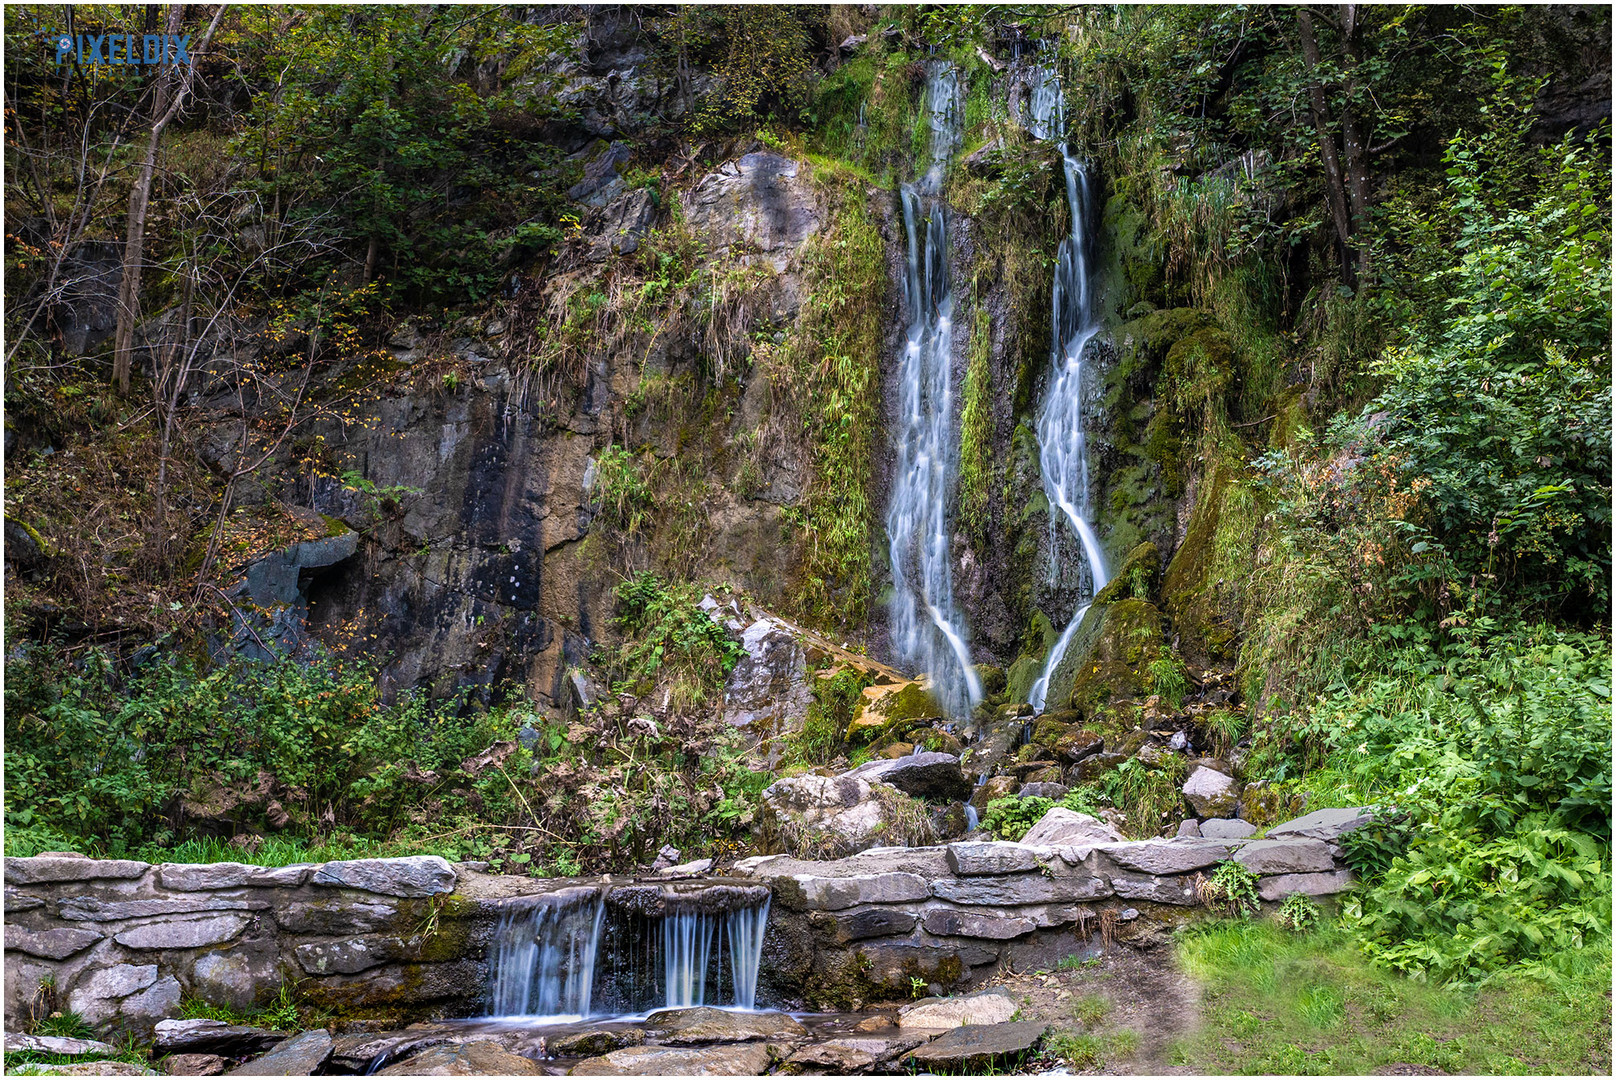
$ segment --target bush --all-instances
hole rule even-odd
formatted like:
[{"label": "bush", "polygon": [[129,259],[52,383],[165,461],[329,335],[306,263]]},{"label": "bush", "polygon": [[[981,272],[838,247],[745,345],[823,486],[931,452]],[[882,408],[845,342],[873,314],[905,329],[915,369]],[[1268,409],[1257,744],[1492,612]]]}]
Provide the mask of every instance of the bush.
[{"label": "bush", "polygon": [[615,652],[603,656],[615,691],[644,695],[660,684],[667,689],[671,705],[680,709],[701,704],[720,691],[725,679],[744,652],[697,604],[695,587],[668,584],[647,570],[621,583],[617,589],[617,624],[625,639]]}]

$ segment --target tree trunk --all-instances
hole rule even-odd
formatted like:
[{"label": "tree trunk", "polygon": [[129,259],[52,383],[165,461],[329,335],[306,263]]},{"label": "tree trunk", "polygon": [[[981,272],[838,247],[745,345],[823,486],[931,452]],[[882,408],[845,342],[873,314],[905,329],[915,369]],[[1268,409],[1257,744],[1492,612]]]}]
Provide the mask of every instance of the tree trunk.
[{"label": "tree trunk", "polygon": [[1357,263],[1352,218],[1349,208],[1345,181],[1322,83],[1318,77],[1319,53],[1313,30],[1311,14],[1305,7],[1297,10],[1304,63],[1308,76],[1308,90],[1326,183],[1326,198],[1337,233],[1341,252],[1343,284],[1355,289],[1357,282]]},{"label": "tree trunk", "polygon": [[[1343,45],[1346,61],[1343,89],[1342,128],[1347,193],[1354,236],[1361,236],[1367,227],[1371,195],[1371,184],[1368,161],[1369,131],[1359,123],[1352,104],[1357,88],[1356,73],[1362,57],[1362,24],[1357,20],[1356,4],[1343,4],[1341,9]],[[1357,244],[1359,286],[1367,285],[1370,269],[1370,253],[1368,243]]]},{"label": "tree trunk", "polygon": [[[182,73],[174,62],[159,65],[152,106],[153,121],[140,171],[130,193],[114,343],[114,380],[119,394],[126,396],[129,391],[146,222],[157,157],[163,132],[182,107],[194,76],[194,62],[206,48],[225,10],[221,4],[197,47],[191,51],[193,64]],[[165,32],[176,36],[182,25],[184,6],[176,3],[169,8]]]}]

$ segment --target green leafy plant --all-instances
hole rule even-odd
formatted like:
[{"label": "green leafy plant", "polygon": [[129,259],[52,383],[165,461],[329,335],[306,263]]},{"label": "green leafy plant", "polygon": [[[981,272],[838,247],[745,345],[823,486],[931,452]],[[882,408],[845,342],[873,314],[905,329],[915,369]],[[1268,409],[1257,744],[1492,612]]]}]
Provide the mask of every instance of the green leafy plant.
[{"label": "green leafy plant", "polygon": [[1010,796],[990,801],[982,818],[982,826],[990,831],[997,839],[1017,841],[1054,806],[1054,801],[1046,797],[1032,796],[1025,798]]},{"label": "green leafy plant", "polygon": [[1230,917],[1246,918],[1260,910],[1260,898],[1258,892],[1258,876],[1241,864],[1232,859],[1217,864],[1210,879],[1198,873],[1194,882],[1197,899],[1204,905]]},{"label": "green leafy plant", "polygon": [[1320,918],[1320,912],[1317,904],[1304,894],[1295,893],[1286,897],[1277,916],[1280,925],[1295,933],[1307,933],[1316,927]]}]

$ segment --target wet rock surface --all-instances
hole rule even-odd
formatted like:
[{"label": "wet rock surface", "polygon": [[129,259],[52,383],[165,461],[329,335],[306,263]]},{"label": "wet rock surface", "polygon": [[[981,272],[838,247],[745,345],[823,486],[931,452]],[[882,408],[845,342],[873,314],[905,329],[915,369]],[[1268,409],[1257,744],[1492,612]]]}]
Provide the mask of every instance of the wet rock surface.
[{"label": "wet rock surface", "polygon": [[912,1052],[908,1059],[918,1068],[928,1070],[946,1069],[950,1071],[984,1071],[1006,1059],[1017,1060],[1032,1050],[1047,1032],[1049,1025],[1041,1021],[1021,1021],[986,1024],[970,1024],[961,1026]]}]

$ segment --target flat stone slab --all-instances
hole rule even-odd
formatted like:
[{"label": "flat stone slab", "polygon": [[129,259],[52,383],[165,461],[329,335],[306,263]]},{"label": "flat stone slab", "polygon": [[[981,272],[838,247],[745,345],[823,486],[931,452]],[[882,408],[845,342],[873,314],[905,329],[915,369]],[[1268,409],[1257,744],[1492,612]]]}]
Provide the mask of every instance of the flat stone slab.
[{"label": "flat stone slab", "polygon": [[913,873],[894,872],[843,877],[825,877],[803,874],[773,879],[775,896],[784,906],[797,910],[838,910],[862,904],[879,903],[898,903],[924,899],[930,894],[926,880]]},{"label": "flat stone slab", "polygon": [[314,1075],[330,1056],[333,1048],[333,1037],[323,1029],[315,1029],[292,1036],[265,1055],[238,1067],[225,1075],[236,1076],[301,1076]]},{"label": "flat stone slab", "polygon": [[46,902],[43,898],[29,894],[20,893],[8,888],[4,892],[4,910],[6,914],[34,909],[45,906]]},{"label": "flat stone slab", "polygon": [[763,1043],[695,1048],[642,1046],[626,1048],[580,1062],[569,1070],[569,1075],[602,1075],[613,1076],[634,1075],[761,1076],[768,1070],[770,1063],[769,1052]]},{"label": "flat stone slab", "polygon": [[999,1059],[1020,1057],[1033,1049],[1043,1037],[1049,1025],[1042,1021],[1022,1021],[1013,1023],[973,1024],[961,1026],[914,1051],[908,1059],[921,1069],[947,1068],[980,1071]]},{"label": "flat stone slab", "polygon": [[294,946],[293,953],[300,967],[309,975],[342,974],[356,974],[395,960],[411,958],[415,950],[403,937],[395,935],[354,936],[342,941],[308,943]]},{"label": "flat stone slab", "polygon": [[127,948],[165,950],[198,948],[232,940],[248,925],[248,919],[239,915],[223,915],[209,918],[152,922],[128,929],[114,935],[114,940]]},{"label": "flat stone slab", "polygon": [[899,1009],[898,1024],[900,1028],[942,1029],[955,1028],[965,1025],[996,1025],[1006,1023],[1019,1007],[1009,994],[1000,989],[952,998],[931,998],[903,1006]]},{"label": "flat stone slab", "polygon": [[1002,906],[1099,899],[1112,895],[1113,889],[1108,878],[1090,874],[1046,877],[1038,873],[1000,877],[982,877],[959,880],[945,879],[932,882],[931,893],[939,899],[967,905]]},{"label": "flat stone slab", "polygon": [[53,960],[65,959],[104,939],[105,935],[89,929],[73,928],[54,928],[43,932],[16,926],[7,926],[5,933],[5,947],[7,951],[19,951],[35,957]]},{"label": "flat stone slab", "polygon": [[1312,896],[1331,895],[1349,890],[1355,883],[1355,877],[1349,869],[1322,873],[1283,874],[1264,877],[1258,882],[1259,897],[1266,901],[1280,901],[1293,894]]},{"label": "flat stone slab", "polygon": [[1330,871],[1336,868],[1325,842],[1314,839],[1296,839],[1292,840],[1263,840],[1246,843],[1235,855],[1235,860],[1256,874],[1263,875],[1294,874]]},{"label": "flat stone slab", "polygon": [[661,1043],[677,1046],[694,1044],[746,1042],[756,1040],[800,1039],[809,1033],[798,1021],[785,1013],[765,1012],[739,1012],[709,1007],[694,1007],[655,1012],[650,1015],[645,1026]]},{"label": "flat stone slab", "polygon": [[938,936],[957,936],[993,940],[1009,940],[1031,932],[1038,927],[1033,919],[1020,916],[998,916],[959,910],[939,909],[926,912],[923,924],[926,931]]},{"label": "flat stone slab", "polygon": [[949,867],[956,875],[967,876],[998,875],[1037,870],[1038,866],[1035,851],[1024,844],[1002,841],[973,842],[957,842],[947,846]]},{"label": "flat stone slab", "polygon": [[1343,835],[1369,822],[1372,818],[1369,808],[1328,808],[1315,811],[1298,818],[1274,826],[1268,830],[1268,837],[1273,839],[1304,838],[1332,842],[1337,841]]},{"label": "flat stone slab", "polygon": [[214,1054],[175,1054],[167,1057],[163,1062],[165,1075],[174,1076],[212,1076],[224,1074],[231,1064],[228,1058]]},{"label": "flat stone slab", "polygon": [[288,1033],[250,1026],[231,1025],[220,1020],[205,1019],[159,1020],[154,1029],[153,1051],[160,1054],[184,1053],[211,1054],[233,1057],[265,1052],[289,1038]]},{"label": "flat stone slab", "polygon": [[847,943],[868,938],[907,934],[920,919],[915,913],[890,908],[873,907],[840,912],[834,916],[834,935],[838,943]]},{"label": "flat stone slab", "polygon": [[1237,839],[1249,838],[1257,831],[1255,826],[1249,822],[1239,819],[1212,818],[1200,823],[1199,828],[1199,835],[1208,838]]},{"label": "flat stone slab", "polygon": [[[23,1034],[6,1033],[4,1037],[4,1050],[7,1054],[30,1052],[57,1054],[65,1056],[116,1055],[120,1050],[102,1041],[52,1036],[38,1036]],[[15,932],[8,929],[7,936]]]},{"label": "flat stone slab", "polygon": [[407,898],[423,898],[453,891],[457,875],[449,863],[440,856],[423,855],[388,859],[370,859],[330,862],[319,867],[313,874],[312,884],[357,889],[378,894]]},{"label": "flat stone slab", "polygon": [[272,900],[259,898],[249,899],[215,896],[170,899],[110,900],[87,896],[62,899],[57,906],[61,918],[78,921],[115,921],[160,916],[218,911],[245,910],[263,910],[272,906]]},{"label": "flat stone slab", "polygon": [[391,1076],[478,1076],[539,1075],[542,1071],[535,1061],[511,1052],[491,1039],[477,1039],[463,1043],[449,1043],[436,1046],[398,1063],[379,1070],[376,1075]]},{"label": "flat stone slab", "polygon": [[150,867],[149,863],[130,860],[101,860],[78,857],[45,855],[28,858],[5,858],[4,863],[4,880],[11,884],[30,884],[105,879],[129,879],[142,877]]},{"label": "flat stone slab", "polygon": [[887,1035],[866,1034],[835,1038],[805,1046],[797,1050],[787,1062],[792,1065],[827,1068],[834,1074],[847,1074],[885,1063],[928,1041],[929,1036],[924,1034],[901,1034]]},{"label": "flat stone slab", "polygon": [[27,1064],[7,1067],[7,1075],[34,1076],[151,1076],[160,1075],[156,1071],[126,1062],[112,1061],[97,1061],[68,1064]]},{"label": "flat stone slab", "polygon": [[184,892],[251,887],[295,888],[305,883],[316,868],[316,864],[302,864],[283,867],[265,867],[241,863],[225,862],[209,864],[159,864],[157,879],[163,888]]},{"label": "flat stone slab", "polygon": [[1152,876],[1118,873],[1109,879],[1116,896],[1129,900],[1139,900],[1179,906],[1195,906],[1198,902],[1193,889],[1193,879],[1182,876]]},{"label": "flat stone slab", "polygon": [[1182,874],[1212,866],[1230,858],[1231,845],[1214,841],[1175,838],[1171,840],[1158,840],[1106,845],[1096,849],[1117,865],[1125,869],[1153,875],[1169,875]]}]

